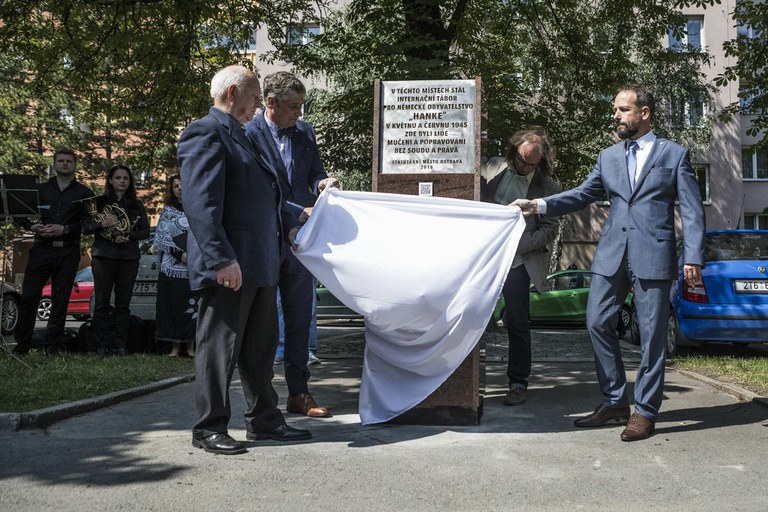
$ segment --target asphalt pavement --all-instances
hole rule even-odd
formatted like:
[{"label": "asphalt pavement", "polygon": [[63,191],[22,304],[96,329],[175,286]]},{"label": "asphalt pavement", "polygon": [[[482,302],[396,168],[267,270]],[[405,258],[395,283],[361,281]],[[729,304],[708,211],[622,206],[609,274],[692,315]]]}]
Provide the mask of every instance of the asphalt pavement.
[{"label": "asphalt pavement", "polygon": [[[364,341],[359,326],[320,327],[320,365],[312,367],[311,389],[319,402],[332,408],[333,418],[313,419],[286,413],[288,424],[313,431],[311,441],[285,445],[274,441],[248,442],[248,453],[235,456],[212,455],[191,446],[191,427],[194,422],[194,382],[188,381],[53,423],[46,428],[0,429],[0,511],[148,510],[189,512],[214,510],[433,511],[583,510],[650,509],[661,511],[768,510],[768,463],[768,408],[763,400],[741,389],[678,370],[667,371],[664,407],[654,436],[642,442],[624,443],[618,438],[622,428],[577,429],[572,420],[589,412],[601,401],[586,331],[535,330],[534,335],[534,362],[528,402],[515,408],[502,405],[506,387],[504,334],[486,334],[486,396],[480,425],[462,427],[390,425],[361,426],[356,411]],[[231,389],[233,411],[229,434],[245,441],[242,392],[236,379]],[[636,346],[623,345],[625,361],[632,381],[639,355]],[[274,380],[284,405],[286,389],[280,370]]]}]

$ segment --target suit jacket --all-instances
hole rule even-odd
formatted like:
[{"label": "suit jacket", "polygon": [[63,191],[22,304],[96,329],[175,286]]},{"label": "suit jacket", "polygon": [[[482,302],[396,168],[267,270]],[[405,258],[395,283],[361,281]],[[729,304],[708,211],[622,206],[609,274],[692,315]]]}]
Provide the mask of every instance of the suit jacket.
[{"label": "suit jacket", "polygon": [[596,165],[582,184],[573,189],[544,199],[547,205],[547,215],[559,215],[580,209],[606,195],[610,201],[610,214],[602,231],[591,268],[597,274],[611,276],[618,271],[626,249],[633,274],[642,279],[671,280],[677,277],[675,222],[675,201],[679,201],[684,238],[686,263],[703,265],[704,213],[698,186],[689,161],[689,150],[667,139],[657,137],[645,164],[638,177],[635,189],[631,190],[627,168],[625,143],[622,142],[604,150],[599,154]]},{"label": "suit jacket", "polygon": [[[525,218],[526,226],[518,246],[517,253],[521,257],[526,270],[537,290],[541,292],[546,290],[546,279],[548,274],[550,254],[547,247],[554,239],[557,233],[558,223],[557,218],[543,218],[539,216],[529,216]],[[508,166],[507,160],[498,156],[488,161],[486,175],[496,175],[486,184],[481,184],[481,200],[488,202],[495,202],[494,197]],[[529,186],[526,199],[536,199],[562,191],[560,185],[550,177],[544,175],[537,169],[534,174]]]},{"label": "suit jacket", "polygon": [[262,112],[245,125],[246,133],[256,145],[263,149],[272,167],[277,171],[280,187],[286,201],[292,209],[297,217],[304,207],[313,206],[316,200],[318,182],[327,177],[322,164],[314,130],[311,125],[300,120],[296,121],[296,129],[291,141],[291,148],[293,160],[293,167],[290,181],[284,164],[265,117],[266,113]]},{"label": "suit jacket", "polygon": [[188,238],[188,262],[190,285],[193,290],[216,284],[215,269],[235,260],[240,264],[244,284],[261,287],[277,285],[279,273],[281,240],[299,222],[283,203],[277,175],[262,152],[250,142],[238,120],[218,108],[212,107],[207,116],[191,123],[183,132],[178,142],[178,154],[182,184],[184,192],[183,201],[190,228]]}]

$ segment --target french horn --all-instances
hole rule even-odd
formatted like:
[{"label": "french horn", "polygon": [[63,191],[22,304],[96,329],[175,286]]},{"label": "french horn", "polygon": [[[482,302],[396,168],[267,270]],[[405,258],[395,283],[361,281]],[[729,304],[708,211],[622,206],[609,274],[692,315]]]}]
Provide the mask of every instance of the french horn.
[{"label": "french horn", "polygon": [[120,235],[127,237],[131,231],[133,227],[132,223],[125,210],[116,204],[106,204],[101,211],[98,211],[97,196],[92,197],[78,200],[72,202],[80,202],[84,203],[87,212],[93,221],[99,224],[103,221],[106,215],[114,215],[118,221],[115,225],[108,227],[102,229],[99,234],[110,241],[114,241]]}]

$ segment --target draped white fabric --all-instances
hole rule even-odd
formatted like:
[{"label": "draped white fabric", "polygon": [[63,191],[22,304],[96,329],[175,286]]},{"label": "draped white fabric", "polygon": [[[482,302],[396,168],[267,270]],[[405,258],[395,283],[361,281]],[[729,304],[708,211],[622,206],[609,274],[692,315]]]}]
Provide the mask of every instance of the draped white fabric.
[{"label": "draped white fabric", "polygon": [[439,387],[471,352],[483,333],[494,307],[526,224],[519,209],[474,201],[328,189],[321,195],[308,222],[299,232],[297,257],[340,301],[365,317],[366,345],[359,401],[359,412],[362,424],[385,422],[414,407]]}]

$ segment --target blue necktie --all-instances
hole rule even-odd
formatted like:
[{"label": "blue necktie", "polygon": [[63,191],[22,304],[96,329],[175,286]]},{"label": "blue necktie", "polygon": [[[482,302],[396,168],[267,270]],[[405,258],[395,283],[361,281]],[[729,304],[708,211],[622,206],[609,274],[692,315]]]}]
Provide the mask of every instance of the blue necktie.
[{"label": "blue necktie", "polygon": [[638,143],[635,141],[629,141],[627,148],[627,163],[630,185],[633,191],[635,187],[635,179],[637,167],[637,158],[636,154],[638,147]]}]

